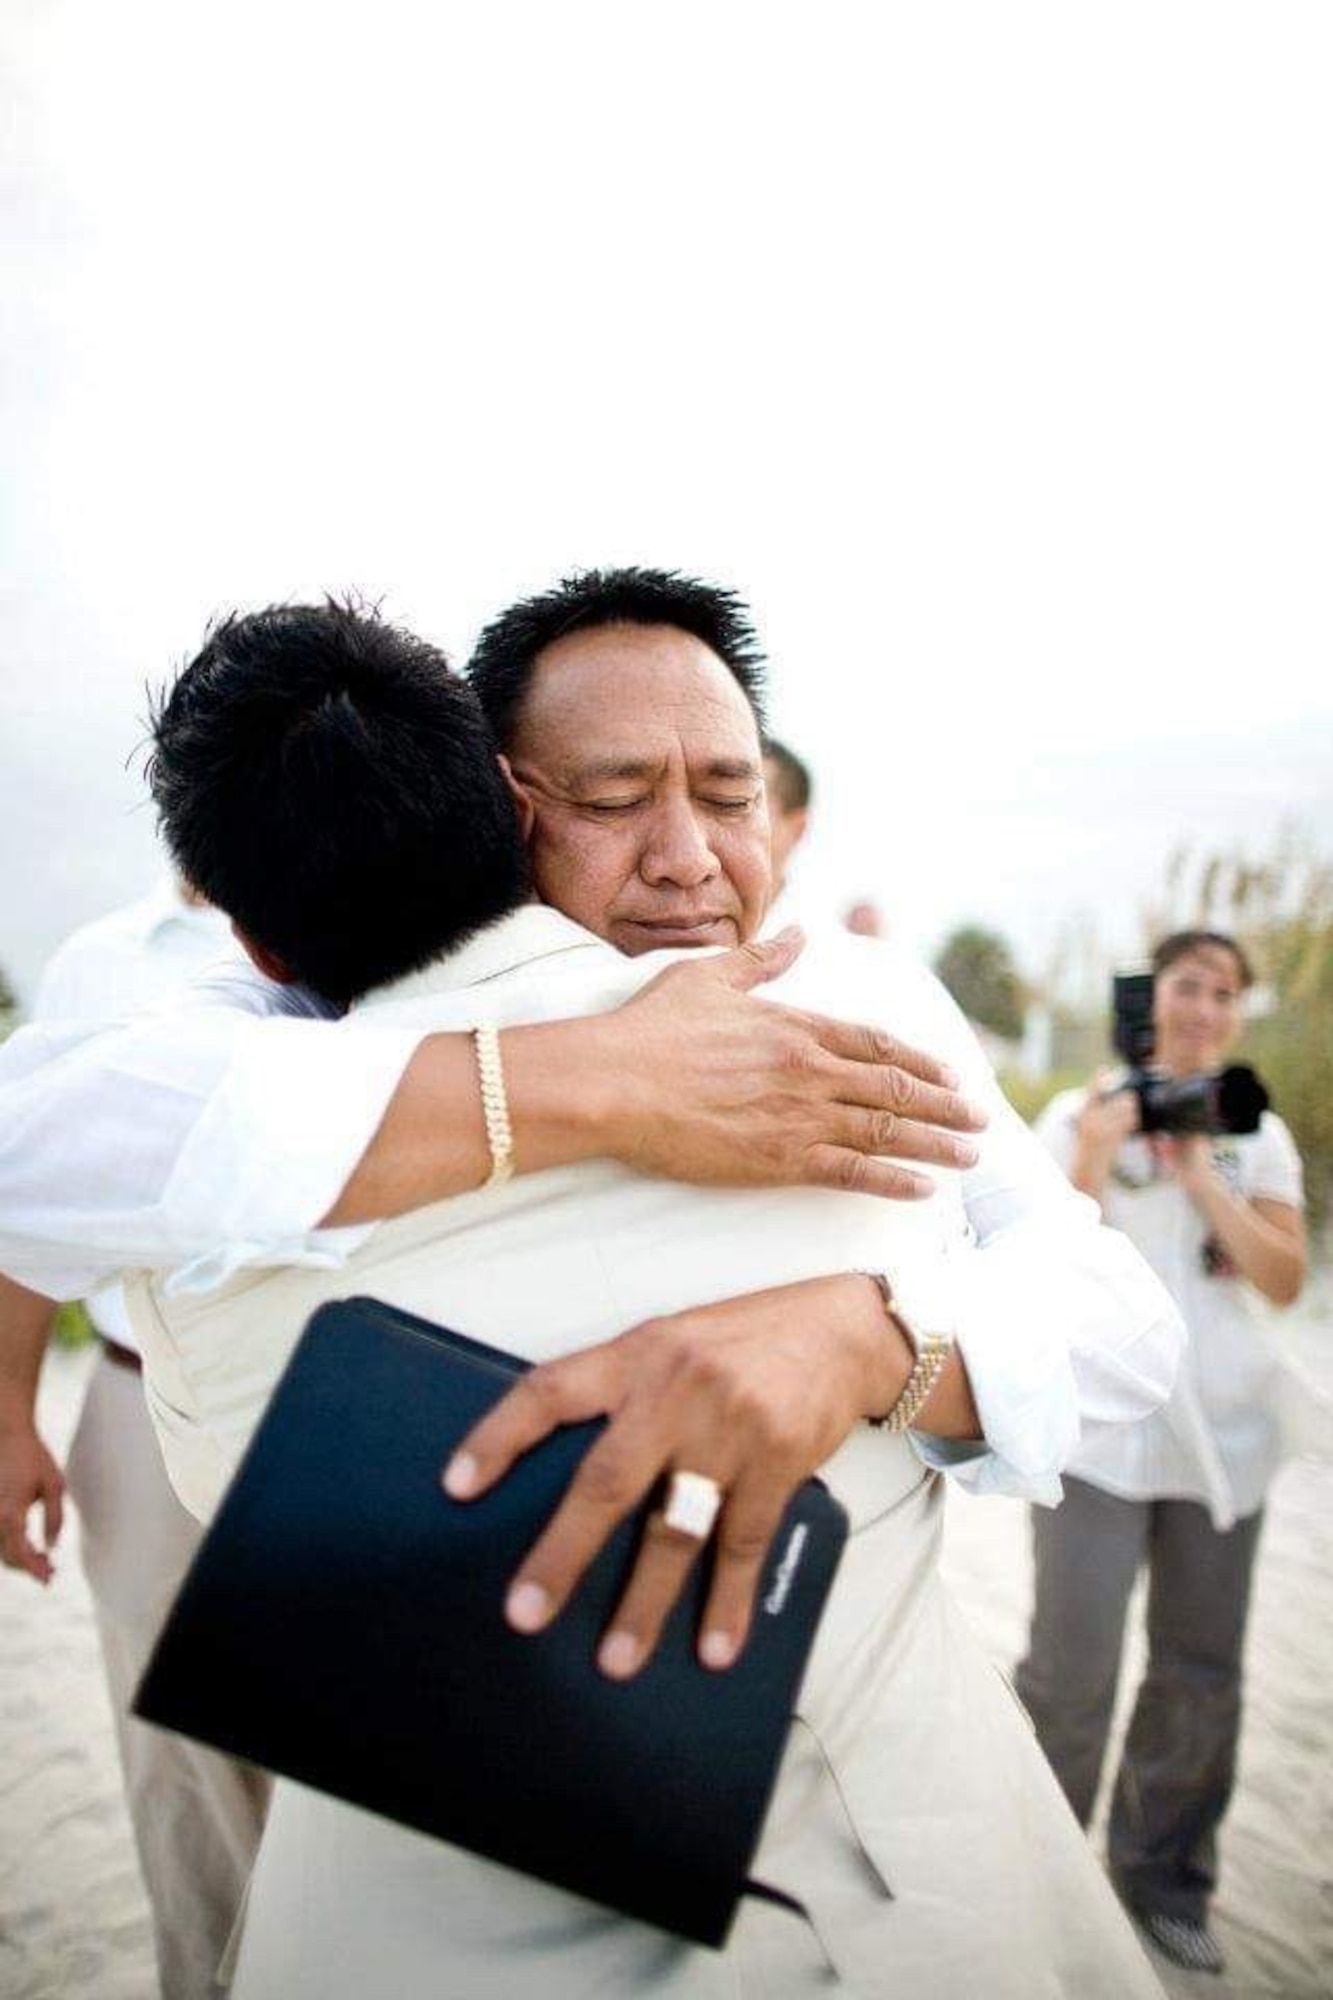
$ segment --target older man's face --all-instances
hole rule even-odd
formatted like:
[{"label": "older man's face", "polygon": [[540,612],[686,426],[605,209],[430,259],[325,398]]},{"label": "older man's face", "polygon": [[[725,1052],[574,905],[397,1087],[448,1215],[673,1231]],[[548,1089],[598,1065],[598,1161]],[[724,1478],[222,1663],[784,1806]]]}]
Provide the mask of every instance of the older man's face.
[{"label": "older man's face", "polygon": [[729,669],[704,643],[674,628],[625,624],[574,633],[542,650],[508,752],[514,777],[534,808],[530,850],[537,890],[541,898],[632,956],[667,947],[734,944],[755,934],[770,896],[770,847],[757,728],[750,707]]}]

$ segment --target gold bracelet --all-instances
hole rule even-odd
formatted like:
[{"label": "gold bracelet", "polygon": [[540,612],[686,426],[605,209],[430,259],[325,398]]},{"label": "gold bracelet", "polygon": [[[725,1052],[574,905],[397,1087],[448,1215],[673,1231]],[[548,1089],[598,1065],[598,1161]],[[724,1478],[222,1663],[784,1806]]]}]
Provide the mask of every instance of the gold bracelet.
[{"label": "gold bracelet", "polygon": [[492,1026],[481,1026],[473,1030],[485,1127],[491,1159],[491,1170],[484,1186],[490,1189],[504,1185],[514,1174],[513,1137],[499,1047],[498,1030]]},{"label": "gold bracelet", "polygon": [[883,1273],[863,1272],[878,1286],[888,1320],[907,1340],[915,1355],[914,1364],[896,1400],[887,1412],[867,1420],[874,1426],[898,1434],[909,1430],[932,1393],[952,1349],[953,1340],[950,1334],[928,1333],[919,1337],[896,1310],[890,1285]]}]

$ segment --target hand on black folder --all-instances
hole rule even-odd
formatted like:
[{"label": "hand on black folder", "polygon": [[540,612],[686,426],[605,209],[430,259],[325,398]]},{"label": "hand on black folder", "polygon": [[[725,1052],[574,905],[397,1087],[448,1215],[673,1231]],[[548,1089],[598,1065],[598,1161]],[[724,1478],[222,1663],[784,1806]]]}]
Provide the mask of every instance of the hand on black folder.
[{"label": "hand on black folder", "polygon": [[[618,1337],[528,1369],[469,1435],[445,1470],[446,1491],[463,1500],[491,1490],[524,1455],[562,1426],[607,1418],[540,1539],[520,1565],[507,1600],[514,1629],[533,1633],[554,1620],[615,1526],[683,1470],[710,1477],[723,1498],[711,1548],[711,1585],[698,1630],[699,1658],[712,1669],[728,1669],[743,1648],[757,1601],[758,1585],[788,1501],[807,1476],[833,1455],[865,1406],[867,1348],[877,1369],[889,1372],[882,1407],[890,1406],[914,1359],[905,1340],[899,1357],[885,1339],[883,1302],[871,1279],[861,1280],[873,1305],[870,1340],[848,1340],[845,1275],[751,1294],[643,1324]],[[648,1515],[638,1554],[598,1655],[602,1670],[623,1679],[639,1669],[649,1655],[699,1553],[699,1543],[663,1532],[658,1511]],[[790,1337],[794,1294],[808,1318],[799,1343]]]}]

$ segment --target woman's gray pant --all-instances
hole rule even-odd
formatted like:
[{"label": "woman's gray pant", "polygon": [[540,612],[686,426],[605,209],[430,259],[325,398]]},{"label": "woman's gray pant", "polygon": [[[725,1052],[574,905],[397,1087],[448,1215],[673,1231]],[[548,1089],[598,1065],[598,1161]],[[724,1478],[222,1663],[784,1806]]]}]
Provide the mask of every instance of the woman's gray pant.
[{"label": "woman's gray pant", "polygon": [[1240,1718],[1240,1666],[1252,1571],[1262,1519],[1260,1511],[1220,1534],[1201,1505],[1185,1500],[1127,1500],[1066,1476],[1064,1501],[1056,1510],[1034,1509],[1035,1599],[1028,1654],[1015,1672],[1018,1691],[1034,1722],[1039,1740],[1077,1817],[1086,1827],[1093,1809],[1112,1714],[1128,1601],[1139,1565],[1149,1564],[1148,1669],[1139,1690],[1114,1788],[1108,1835],[1108,1860],[1117,1888],[1132,1910],[1203,1920],[1216,1879],[1215,1835],[1232,1793]]}]

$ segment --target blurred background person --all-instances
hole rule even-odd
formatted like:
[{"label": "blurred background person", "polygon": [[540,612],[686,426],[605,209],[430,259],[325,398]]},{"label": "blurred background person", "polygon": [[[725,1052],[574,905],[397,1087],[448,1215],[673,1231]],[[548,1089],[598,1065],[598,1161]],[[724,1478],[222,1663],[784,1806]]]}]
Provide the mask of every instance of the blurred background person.
[{"label": "blurred background person", "polygon": [[884,920],[877,904],[871,900],[863,899],[851,904],[844,915],[843,924],[851,934],[881,939],[885,934]]},{"label": "blurred background person", "polygon": [[[1148,1566],[1148,1667],[1135,1704],[1111,1803],[1107,1858],[1118,1890],[1159,1950],[1189,1969],[1221,1972],[1224,1958],[1207,1920],[1217,1876],[1216,1833],[1232,1794],[1241,1711],[1241,1655],[1265,1493],[1279,1461],[1281,1360],[1256,1309],[1255,1295],[1284,1306],[1298,1298],[1306,1270],[1302,1166],[1285,1123],[1267,1110],[1253,1134],[1225,1137],[1142,1135],[1135,1091],[1098,1088],[1064,1092],[1047,1107],[1036,1128],[1073,1183],[1101,1204],[1106,1220],[1129,1236],[1173,1293],[1191,1337],[1178,1385],[1167,1408],[1134,1426],[1086,1433],[1067,1475],[1062,1506],[1033,1512],[1035,1599],[1027,1656],[1017,1668],[1017,1687],[1073,1809],[1085,1827],[1092,1815],[1112,1712],[1130,1591],[1141,1565]],[[1174,1078],[1219,1070],[1237,1043],[1252,968],[1237,941],[1221,932],[1190,929],[1165,938],[1153,954],[1153,1067]]]},{"label": "blurred background person", "polygon": [[792,920],[781,913],[780,907],[787,895],[787,874],[791,857],[807,833],[812,795],[812,780],[808,766],[784,743],[770,736],[765,739],[763,765],[772,844],[772,901],[770,919],[780,924]]},{"label": "blurred background person", "polygon": [[[82,1563],[91,1593],[138,1859],[151,1905],[159,1977],[164,2000],[214,2000],[216,1972],[237,1914],[262,1829],[270,1782],[265,1775],[129,1716],[129,1704],[165,1614],[191,1561],[202,1532],[176,1498],[167,1479],[145,1404],[140,1361],[118,1283],[90,1296],[86,1307],[99,1348],[68,1459],[68,1489],[80,1515]],[[152,893],[77,930],[56,950],[37,987],[34,1021],[118,1020],[171,998],[233,948],[228,921],[179,880],[165,879]],[[51,1552],[61,1531],[65,1478],[36,1428],[36,1389],[54,1315],[50,1302],[0,1276],[0,1561],[44,1584],[52,1574]],[[42,1548],[29,1536],[28,1518],[32,1507],[42,1508]]]},{"label": "blurred background person", "polygon": [[[765,740],[763,761],[772,846],[773,899],[765,925],[767,934],[787,923],[804,921],[789,882],[789,863],[808,833],[814,784],[809,767],[788,745],[769,735]],[[885,927],[876,904],[862,899],[850,905],[842,919],[843,928],[854,934],[878,938],[885,936]]]}]

